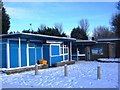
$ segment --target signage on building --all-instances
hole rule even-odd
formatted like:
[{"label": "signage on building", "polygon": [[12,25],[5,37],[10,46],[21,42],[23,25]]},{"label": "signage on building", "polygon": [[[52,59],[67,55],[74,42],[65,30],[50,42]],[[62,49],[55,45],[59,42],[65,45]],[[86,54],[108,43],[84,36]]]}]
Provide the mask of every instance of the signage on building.
[{"label": "signage on building", "polygon": [[103,55],[103,48],[92,48],[92,54],[101,55]]}]

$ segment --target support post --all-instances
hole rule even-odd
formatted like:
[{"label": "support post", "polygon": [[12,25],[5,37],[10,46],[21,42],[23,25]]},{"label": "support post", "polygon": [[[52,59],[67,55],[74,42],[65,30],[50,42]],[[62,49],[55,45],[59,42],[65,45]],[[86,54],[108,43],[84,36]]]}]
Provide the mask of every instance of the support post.
[{"label": "support post", "polygon": [[64,42],[63,45],[63,52],[62,50],[63,54],[63,62],[64,60]]},{"label": "support post", "polygon": [[100,66],[97,66],[97,79],[101,79],[101,74],[100,70],[101,70]]},{"label": "support post", "polygon": [[67,76],[68,74],[67,68],[67,64],[65,64],[64,67],[64,76]]},{"label": "support post", "polygon": [[78,60],[78,47],[77,49],[77,62]]},{"label": "support post", "polygon": [[7,42],[7,68],[10,68],[10,50],[9,39]]},{"label": "support post", "polygon": [[36,63],[35,68],[35,75],[38,75],[38,65]]},{"label": "support post", "polygon": [[19,37],[19,57],[18,55],[19,59],[19,67],[21,67],[21,39]]},{"label": "support post", "polygon": [[26,52],[27,58],[27,66],[29,66],[29,41],[27,39],[27,48]]},{"label": "support post", "polygon": [[70,42],[70,61],[72,61],[72,42]]}]

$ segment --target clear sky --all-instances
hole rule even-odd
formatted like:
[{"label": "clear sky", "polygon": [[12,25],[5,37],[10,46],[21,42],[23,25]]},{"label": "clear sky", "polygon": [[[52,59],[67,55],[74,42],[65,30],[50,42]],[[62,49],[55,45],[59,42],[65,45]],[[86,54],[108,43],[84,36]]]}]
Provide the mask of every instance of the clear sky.
[{"label": "clear sky", "polygon": [[63,28],[63,31],[69,36],[73,28],[78,26],[81,19],[88,19],[90,25],[89,28],[89,32],[87,32],[91,35],[93,31],[94,28],[101,25],[101,26],[105,26],[110,27],[111,16],[117,12],[116,5],[118,3],[114,2],[4,2],[4,5],[8,14],[10,15],[11,26],[9,31],[17,31],[21,32],[22,30],[27,29],[27,31],[30,27],[30,24],[32,24],[32,29],[36,31],[41,24],[43,24],[49,27],[54,27],[55,23],[59,23],[62,24]]}]

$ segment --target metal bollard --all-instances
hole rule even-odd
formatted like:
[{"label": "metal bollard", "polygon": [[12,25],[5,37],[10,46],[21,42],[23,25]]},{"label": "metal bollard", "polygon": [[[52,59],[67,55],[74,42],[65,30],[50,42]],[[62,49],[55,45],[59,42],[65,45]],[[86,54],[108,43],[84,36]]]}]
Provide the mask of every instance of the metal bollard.
[{"label": "metal bollard", "polygon": [[100,66],[97,66],[97,79],[101,79],[101,74],[100,70],[101,70]]},{"label": "metal bollard", "polygon": [[68,72],[67,74],[67,64],[65,64],[64,67],[64,76],[67,76]]},{"label": "metal bollard", "polygon": [[38,75],[38,65],[36,63],[35,68],[35,75]]}]

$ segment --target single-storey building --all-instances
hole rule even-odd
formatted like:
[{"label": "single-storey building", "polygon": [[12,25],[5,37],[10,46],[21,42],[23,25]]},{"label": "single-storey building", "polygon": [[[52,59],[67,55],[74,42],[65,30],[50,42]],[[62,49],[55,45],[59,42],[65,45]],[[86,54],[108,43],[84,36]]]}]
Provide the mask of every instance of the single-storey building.
[{"label": "single-storey building", "polygon": [[76,61],[81,60],[90,60],[90,47],[91,47],[96,44],[96,41],[92,40],[75,40],[77,41],[73,43],[72,46],[73,47],[74,47],[72,50],[73,55],[71,56],[73,56],[73,60],[78,60]]},{"label": "single-storey building", "polygon": [[116,50],[120,47],[116,47],[116,43],[114,42],[103,42],[91,40],[75,40],[77,41],[72,44],[74,48],[72,50],[73,55],[71,56],[73,56],[73,60],[83,60],[87,61],[96,60],[99,58],[116,58]]},{"label": "single-storey building", "polygon": [[111,38],[107,39],[98,39],[98,42],[108,42],[115,43],[115,58],[120,58],[120,38]]},{"label": "single-storey building", "polygon": [[115,43],[107,42],[97,42],[96,44],[91,47],[90,48],[90,60],[96,60],[100,58],[115,58]]},{"label": "single-storey building", "polygon": [[51,36],[36,34],[21,33],[17,33],[15,34],[5,34],[0,36],[0,45],[1,49],[0,51],[2,52],[0,56],[2,57],[0,61],[3,63],[1,63],[2,68],[15,68],[22,67],[31,66],[36,64],[38,60],[42,60],[43,59],[47,60],[49,66],[53,66],[56,62],[59,62],[67,60],[72,60],[71,51],[72,53],[72,42],[76,41],[75,39],[66,37],[61,37]]}]

